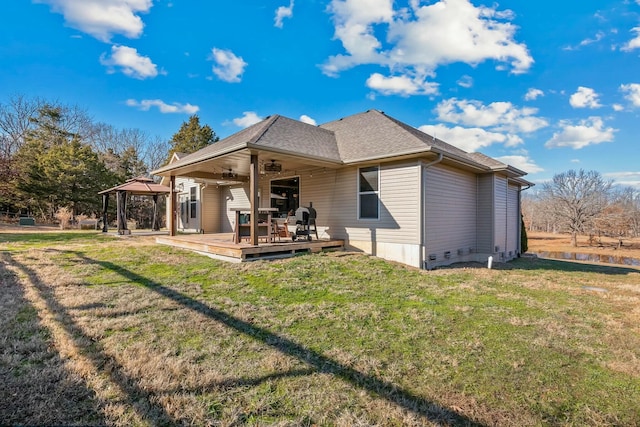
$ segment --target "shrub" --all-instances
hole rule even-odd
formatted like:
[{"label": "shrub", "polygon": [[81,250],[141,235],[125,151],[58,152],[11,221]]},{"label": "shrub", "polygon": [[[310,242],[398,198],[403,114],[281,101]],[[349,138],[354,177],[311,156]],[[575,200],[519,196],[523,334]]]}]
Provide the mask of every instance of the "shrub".
[{"label": "shrub", "polygon": [[70,228],[71,220],[73,216],[72,212],[69,208],[65,207],[59,208],[54,216],[59,222],[60,228],[64,230]]},{"label": "shrub", "polygon": [[527,252],[528,250],[528,239],[527,232],[523,216],[521,216],[521,241],[520,243],[521,249],[520,253],[523,254]]}]

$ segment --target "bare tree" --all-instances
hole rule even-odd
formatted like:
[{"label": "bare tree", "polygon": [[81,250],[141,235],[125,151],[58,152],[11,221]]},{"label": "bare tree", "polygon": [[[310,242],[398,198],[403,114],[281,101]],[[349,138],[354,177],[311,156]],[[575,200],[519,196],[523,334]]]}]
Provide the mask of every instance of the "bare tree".
[{"label": "bare tree", "polygon": [[145,132],[137,128],[117,129],[110,125],[103,123],[99,123],[94,126],[94,132],[91,139],[91,143],[96,150],[102,154],[108,167],[113,170],[117,169],[123,157],[130,157],[135,154],[136,159],[144,164],[147,172],[159,168],[166,159],[166,154],[170,148],[170,143],[156,136],[154,140]]},{"label": "bare tree", "polygon": [[38,98],[29,99],[22,95],[12,95],[5,104],[0,103],[0,156],[7,161],[14,155],[23,143],[28,131],[34,128],[32,118],[36,116],[38,111],[46,103]]},{"label": "bare tree", "polygon": [[155,140],[148,144],[147,148],[144,154],[144,159],[150,171],[152,171],[161,167],[166,163],[166,159],[167,153],[170,149],[171,145],[168,141],[163,139],[159,137],[156,137]]},{"label": "bare tree", "polygon": [[631,187],[615,187],[611,192],[610,202],[606,209],[599,215],[596,221],[597,227],[597,232],[607,236],[617,238],[619,247],[623,246],[623,239],[636,236],[637,227],[639,216],[639,207],[637,202],[640,200],[638,192]]},{"label": "bare tree", "polygon": [[532,194],[525,194],[522,200],[522,208],[525,224],[527,227],[528,231],[556,232],[558,229],[555,218],[553,214],[553,210],[550,206],[550,201],[540,195],[540,191],[537,191]]},{"label": "bare tree", "polygon": [[552,207],[558,225],[570,232],[572,246],[577,247],[577,235],[584,232],[589,224],[600,214],[607,205],[607,199],[612,186],[612,181],[605,181],[597,171],[577,171],[571,170],[563,173],[556,174],[551,182],[543,184],[542,191],[542,196]]}]

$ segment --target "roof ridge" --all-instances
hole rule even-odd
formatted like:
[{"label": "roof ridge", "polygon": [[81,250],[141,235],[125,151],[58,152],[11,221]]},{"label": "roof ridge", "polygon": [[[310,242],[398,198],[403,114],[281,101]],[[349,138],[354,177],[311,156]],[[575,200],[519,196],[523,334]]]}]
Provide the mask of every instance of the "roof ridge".
[{"label": "roof ridge", "polygon": [[370,110],[366,113],[372,112],[376,113],[391,121],[398,126],[405,132],[410,134],[415,139],[431,148],[432,146],[414,133],[418,131],[421,135],[430,136],[416,128],[401,121],[378,110]]},{"label": "roof ridge", "polygon": [[248,143],[253,144],[260,140],[260,139],[273,125],[281,116],[277,114],[269,116],[262,121],[263,128],[258,132],[257,132],[255,136],[248,141]]},{"label": "roof ridge", "polygon": [[419,129],[383,113],[381,114],[393,121],[410,133],[416,138],[427,144],[427,141],[424,141],[419,137],[424,136],[431,139],[431,143],[428,144],[430,148],[443,149],[447,151],[448,153],[456,155],[462,155],[474,161],[470,153],[454,145],[442,140]]}]

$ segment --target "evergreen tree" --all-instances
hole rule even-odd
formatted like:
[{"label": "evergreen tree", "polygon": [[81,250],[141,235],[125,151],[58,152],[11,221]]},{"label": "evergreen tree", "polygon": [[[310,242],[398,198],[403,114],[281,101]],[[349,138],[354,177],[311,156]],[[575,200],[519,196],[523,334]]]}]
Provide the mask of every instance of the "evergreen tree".
[{"label": "evergreen tree", "polygon": [[15,158],[17,172],[15,180],[15,186],[22,207],[34,210],[42,216],[51,219],[59,207],[72,207],[74,215],[81,213],[93,213],[99,211],[101,202],[97,192],[116,184],[116,176],[108,171],[103,162],[88,144],[82,142],[79,135],[60,126],[66,119],[63,110],[46,106],[39,110],[39,116],[34,119],[35,128],[29,132],[24,143],[17,152]]},{"label": "evergreen tree", "polygon": [[191,115],[188,121],[182,123],[178,132],[174,134],[170,142],[171,145],[166,162],[169,162],[174,153],[184,153],[188,154],[199,150],[219,140],[214,131],[207,125],[200,126],[200,118],[196,115]]},{"label": "evergreen tree", "polygon": [[521,215],[521,239],[520,246],[521,246],[520,250],[521,254],[527,253],[528,249],[528,237],[523,215]]}]

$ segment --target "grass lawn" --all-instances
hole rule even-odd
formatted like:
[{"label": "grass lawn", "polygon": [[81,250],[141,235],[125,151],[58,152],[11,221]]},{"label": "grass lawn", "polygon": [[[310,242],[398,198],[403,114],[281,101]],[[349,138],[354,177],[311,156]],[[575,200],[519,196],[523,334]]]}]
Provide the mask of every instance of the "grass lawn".
[{"label": "grass lawn", "polygon": [[363,425],[640,425],[640,270],[525,258],[488,270],[475,265],[424,272],[361,255],[338,253],[306,255],[285,260],[230,264],[156,244],[149,238],[116,239],[89,233],[0,234],[0,424],[163,425]]}]

